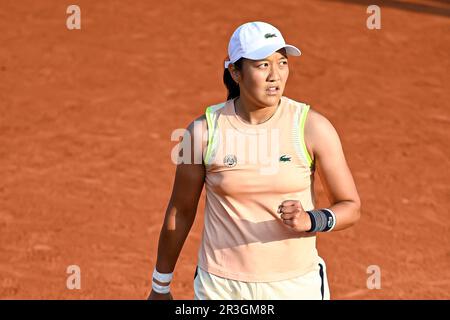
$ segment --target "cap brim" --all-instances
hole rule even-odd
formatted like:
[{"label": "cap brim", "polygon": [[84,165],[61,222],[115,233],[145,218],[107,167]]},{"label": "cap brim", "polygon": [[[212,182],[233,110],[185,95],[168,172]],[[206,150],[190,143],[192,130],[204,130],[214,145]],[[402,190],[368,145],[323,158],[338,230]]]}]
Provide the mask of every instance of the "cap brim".
[{"label": "cap brim", "polygon": [[283,48],[285,48],[288,55],[295,56],[299,56],[301,55],[301,51],[297,48],[294,46],[290,45],[285,45],[279,46],[281,45],[269,45],[261,48],[253,52],[249,53],[244,56],[244,58],[255,60],[263,59],[271,55],[275,52]]}]

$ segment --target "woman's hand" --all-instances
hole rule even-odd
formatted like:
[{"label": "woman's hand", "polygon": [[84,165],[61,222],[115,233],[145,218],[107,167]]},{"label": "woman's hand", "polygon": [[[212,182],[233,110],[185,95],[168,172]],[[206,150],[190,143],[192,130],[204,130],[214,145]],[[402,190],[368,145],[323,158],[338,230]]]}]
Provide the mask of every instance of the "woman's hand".
[{"label": "woman's hand", "polygon": [[171,292],[167,293],[168,294],[163,294],[155,292],[152,288],[152,290],[147,300],[173,300],[173,296],[172,296]]},{"label": "woman's hand", "polygon": [[305,232],[311,229],[311,220],[308,213],[304,210],[299,200],[284,200],[278,208],[278,213],[281,213],[280,217],[285,225],[291,228],[295,231],[300,232]]}]

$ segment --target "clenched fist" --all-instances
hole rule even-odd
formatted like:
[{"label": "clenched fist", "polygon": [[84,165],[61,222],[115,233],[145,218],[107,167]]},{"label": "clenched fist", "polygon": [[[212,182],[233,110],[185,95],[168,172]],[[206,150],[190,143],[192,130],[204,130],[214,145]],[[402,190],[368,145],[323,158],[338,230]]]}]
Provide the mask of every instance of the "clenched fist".
[{"label": "clenched fist", "polygon": [[277,212],[281,214],[280,217],[285,225],[291,228],[295,231],[300,232],[305,232],[311,229],[311,220],[308,213],[304,210],[299,200],[285,200],[279,206]]}]

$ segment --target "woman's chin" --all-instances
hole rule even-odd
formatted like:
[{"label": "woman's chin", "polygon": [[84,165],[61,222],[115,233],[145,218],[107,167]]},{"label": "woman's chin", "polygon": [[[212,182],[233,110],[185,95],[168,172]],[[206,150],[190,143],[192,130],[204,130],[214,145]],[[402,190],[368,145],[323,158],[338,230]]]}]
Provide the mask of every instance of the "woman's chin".
[{"label": "woman's chin", "polygon": [[272,106],[278,102],[281,97],[281,94],[277,94],[275,95],[266,95],[261,99],[264,104],[268,106]]}]

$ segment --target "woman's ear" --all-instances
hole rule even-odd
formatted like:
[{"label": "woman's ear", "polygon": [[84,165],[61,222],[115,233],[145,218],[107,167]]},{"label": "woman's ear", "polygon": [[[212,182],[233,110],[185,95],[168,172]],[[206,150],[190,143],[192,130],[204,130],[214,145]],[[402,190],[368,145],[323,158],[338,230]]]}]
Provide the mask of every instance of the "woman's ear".
[{"label": "woman's ear", "polygon": [[239,84],[240,78],[240,73],[235,67],[233,64],[230,64],[228,67],[228,69],[234,81],[238,84]]}]

